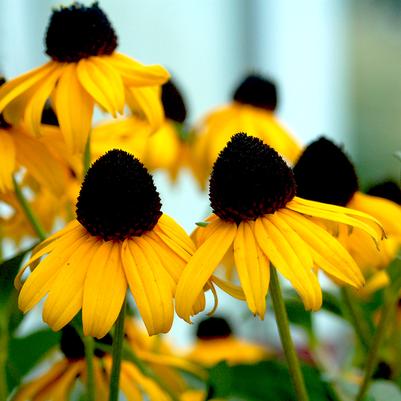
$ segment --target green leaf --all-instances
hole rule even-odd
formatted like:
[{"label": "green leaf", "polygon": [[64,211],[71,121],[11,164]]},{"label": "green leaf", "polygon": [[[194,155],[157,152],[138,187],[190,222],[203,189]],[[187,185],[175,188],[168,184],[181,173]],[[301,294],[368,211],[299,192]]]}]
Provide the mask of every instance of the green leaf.
[{"label": "green leaf", "polygon": [[8,346],[8,359],[6,364],[7,372],[8,388],[11,390],[20,383],[22,379],[46,354],[50,350],[60,342],[60,333],[56,333],[48,329],[42,329],[26,336],[18,338],[10,338]]},{"label": "green leaf", "polygon": [[[284,363],[276,361],[264,361],[254,365],[241,365],[229,366],[226,362],[222,362],[213,367],[210,371],[208,386],[208,399],[215,398],[236,398],[248,401],[264,401],[272,399],[277,400],[296,401],[296,396],[294,392],[288,369]],[[309,396],[311,401],[332,400],[336,399],[330,385],[322,379],[319,371],[315,368],[307,365],[303,365],[302,369]]]},{"label": "green leaf", "polygon": [[368,395],[372,401],[401,401],[401,393],[400,389],[397,385],[390,381],[384,380],[377,380],[372,383],[369,390]]}]

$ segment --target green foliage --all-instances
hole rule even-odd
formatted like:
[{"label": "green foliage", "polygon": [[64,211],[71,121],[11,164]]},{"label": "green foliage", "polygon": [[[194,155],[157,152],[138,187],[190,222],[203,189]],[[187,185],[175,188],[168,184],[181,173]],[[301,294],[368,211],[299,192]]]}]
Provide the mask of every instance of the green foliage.
[{"label": "green foliage", "polygon": [[[222,362],[214,366],[211,370],[208,385],[208,399],[220,397],[230,399],[235,399],[247,401],[261,401],[272,400],[279,401],[283,400],[288,401],[296,401],[296,396],[293,389],[288,369],[284,363],[269,360],[261,362],[255,365],[241,365],[229,366],[226,362]],[[330,385],[322,379],[320,372],[314,367],[307,365],[303,365],[302,370],[309,396],[311,401],[320,401],[324,400],[328,401],[337,399]]]}]

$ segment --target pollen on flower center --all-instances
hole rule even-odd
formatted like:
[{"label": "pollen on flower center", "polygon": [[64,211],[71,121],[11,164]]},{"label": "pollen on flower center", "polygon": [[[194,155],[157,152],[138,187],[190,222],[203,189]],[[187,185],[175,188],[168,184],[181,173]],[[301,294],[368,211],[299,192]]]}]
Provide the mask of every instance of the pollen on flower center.
[{"label": "pollen on flower center", "polygon": [[225,338],[229,337],[232,333],[232,329],[228,323],[224,318],[218,317],[209,317],[199,322],[196,332],[196,337],[202,340],[209,340],[221,338]]},{"label": "pollen on flower center", "polygon": [[111,24],[104,12],[99,7],[97,1],[88,7],[79,3],[75,3],[68,7],[62,7],[53,11],[47,30],[45,42],[46,42],[46,53],[54,60],[61,62],[76,62],[83,58],[92,56],[107,55],[112,54],[117,46],[117,37]]},{"label": "pollen on flower center", "polygon": [[187,112],[185,104],[181,94],[176,85],[170,80],[162,86],[162,91],[161,98],[166,118],[179,123],[183,123],[186,118]]},{"label": "pollen on flower center", "polygon": [[133,236],[140,236],[144,233],[153,229],[162,214],[160,198],[151,176],[141,162],[130,154],[124,151],[115,149],[108,152],[93,163],[84,180],[78,199],[76,211],[78,220],[90,234],[101,237],[105,240],[121,240]]},{"label": "pollen on flower center", "polygon": [[226,146],[220,153],[214,165],[210,180],[209,197],[213,211],[222,219],[238,223],[244,220],[252,220],[269,213],[273,213],[282,208],[295,196],[296,190],[295,180],[292,171],[274,149],[265,144],[260,139],[240,133],[233,136]]},{"label": "pollen on flower center", "polygon": [[347,205],[356,191],[358,191],[358,179],[353,165],[342,149],[329,140],[322,137],[312,143],[306,148],[293,169],[297,184],[297,194],[303,198],[320,202],[343,206]]},{"label": "pollen on flower center", "polygon": [[236,90],[233,96],[233,100],[243,104],[247,104],[270,111],[275,111],[277,104],[277,92],[275,84],[270,81],[255,75],[250,75],[242,82]]}]

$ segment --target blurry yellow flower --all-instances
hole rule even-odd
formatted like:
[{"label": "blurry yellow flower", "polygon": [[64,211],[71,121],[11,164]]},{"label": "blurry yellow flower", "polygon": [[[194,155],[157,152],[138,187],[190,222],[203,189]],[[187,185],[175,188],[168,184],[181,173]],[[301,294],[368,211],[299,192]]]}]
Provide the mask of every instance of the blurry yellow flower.
[{"label": "blurry yellow flower", "polygon": [[232,364],[245,363],[255,363],[266,358],[271,354],[266,347],[237,338],[232,332],[231,328],[227,321],[220,317],[210,317],[201,321],[198,325],[196,334],[197,340],[193,347],[189,351],[187,355],[188,359],[205,366],[211,366],[216,364],[221,361],[226,361]]},{"label": "blurry yellow flower", "polygon": [[334,226],[333,230],[337,235],[339,240],[347,249],[361,268],[369,273],[371,269],[385,268],[394,259],[401,245],[401,206],[390,200],[364,194],[359,191],[358,181],[353,164],[342,150],[328,139],[322,138],[312,143],[306,148],[294,167],[294,171],[299,195],[307,199],[346,207],[366,213],[377,219],[383,227],[387,237],[381,242],[379,248],[374,244],[367,233],[358,229],[351,231],[344,227]]},{"label": "blurry yellow flower", "polygon": [[46,33],[46,53],[53,59],[44,65],[6,83],[0,90],[0,111],[4,111],[5,120],[15,125],[23,119],[31,133],[40,134],[40,119],[45,102],[51,97],[61,129],[67,144],[74,153],[83,152],[91,127],[92,115],[95,104],[116,118],[118,113],[122,114],[126,104],[143,115],[156,127],[163,122],[163,112],[160,102],[160,85],[168,79],[169,75],[165,69],[159,66],[145,66],[126,56],[115,52],[117,45],[117,36],[107,17],[97,4],[88,7],[75,3],[69,7],[62,7],[53,11]]},{"label": "blurry yellow flower", "polygon": [[204,286],[227,252],[232,246],[238,275],[249,309],[260,317],[264,318],[270,275],[270,262],[292,284],[303,300],[306,309],[315,310],[321,308],[322,294],[315,270],[317,266],[341,282],[359,288],[364,284],[363,275],[354,261],[342,245],[325,230],[310,220],[308,216],[313,216],[319,220],[343,223],[351,227],[358,227],[367,232],[378,243],[383,234],[379,224],[372,218],[364,213],[350,209],[305,200],[295,196],[296,186],[293,173],[276,151],[265,144],[259,139],[243,134],[236,134],[220,154],[214,165],[210,181],[209,195],[214,215],[213,219],[205,229],[204,240],[190,260],[179,280],[176,293],[176,313],[185,320],[190,321],[191,308]]},{"label": "blurry yellow flower", "polygon": [[202,188],[205,188],[214,163],[219,153],[236,132],[246,132],[261,139],[279,153],[290,162],[295,162],[301,151],[301,147],[296,140],[278,120],[274,113],[277,103],[276,87],[272,82],[256,76],[251,75],[244,80],[234,93],[233,102],[210,113],[194,129],[195,133],[192,145],[191,161],[194,174]]},{"label": "blurry yellow flower", "polygon": [[30,260],[16,278],[16,284],[20,287],[20,280],[24,270],[30,266],[33,270],[22,286],[19,296],[19,307],[24,312],[28,311],[47,295],[43,310],[43,319],[55,330],[61,329],[82,309],[82,315],[84,334],[101,338],[109,331],[117,318],[129,286],[150,335],[169,331],[173,320],[173,296],[179,276],[194,248],[192,241],[181,227],[161,211],[161,202],[152,178],[142,164],[130,154],[120,150],[112,150],[96,161],[89,170],[80,191],[76,209],[77,219],[36,247]]},{"label": "blurry yellow flower", "polygon": [[118,148],[134,154],[139,158],[150,171],[159,170],[166,170],[174,182],[180,169],[188,164],[188,148],[186,140],[182,136],[182,125],[186,117],[186,108],[180,93],[174,84],[170,81],[162,86],[162,102],[166,119],[156,132],[149,123],[136,115],[114,121],[101,124],[94,128],[91,139],[92,156],[96,158],[112,148]]},{"label": "blurry yellow flower", "polygon": [[[203,401],[206,399],[206,395],[205,391],[199,390],[191,390],[182,394],[180,398],[180,401]],[[211,401],[225,401],[221,398],[215,398],[208,400]]]}]

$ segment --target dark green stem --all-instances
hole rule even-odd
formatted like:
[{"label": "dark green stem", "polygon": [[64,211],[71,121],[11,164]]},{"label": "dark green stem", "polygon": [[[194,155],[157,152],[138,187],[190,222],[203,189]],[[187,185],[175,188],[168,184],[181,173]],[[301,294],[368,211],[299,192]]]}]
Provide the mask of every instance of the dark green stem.
[{"label": "dark green stem", "polygon": [[22,191],[14,176],[13,177],[13,181],[15,193],[20,205],[32,227],[40,240],[42,241],[46,239],[46,235],[45,231],[31,208]]},{"label": "dark green stem", "polygon": [[8,323],[6,318],[6,314],[3,314],[0,318],[0,377],[0,400],[6,400],[8,395],[7,382],[6,369],[6,365],[8,354],[7,349],[8,351]]},{"label": "dark green stem", "polygon": [[126,300],[125,298],[122,307],[114,328],[113,342],[112,351],[112,365],[110,382],[110,386],[109,401],[117,401],[119,393],[119,384],[121,365],[123,348],[124,334],[125,311],[126,309]]},{"label": "dark green stem", "polygon": [[86,369],[87,373],[87,384],[86,382],[87,390],[87,398],[86,396],[87,401],[95,401],[95,392],[94,369],[94,341],[92,337],[88,336],[84,336],[83,339],[85,350]]},{"label": "dark green stem", "polygon": [[270,291],[276,318],[276,320],[283,348],[289,368],[290,373],[295,389],[298,401],[308,401],[308,397],[296,351],[291,337],[288,318],[284,302],[281,291],[279,279],[275,268],[271,265],[270,272]]},{"label": "dark green stem", "polygon": [[355,330],[358,339],[365,351],[368,351],[370,346],[371,338],[369,327],[367,325],[366,321],[362,315],[360,308],[354,303],[348,288],[342,287],[341,290],[341,294],[349,316],[351,323]]}]

